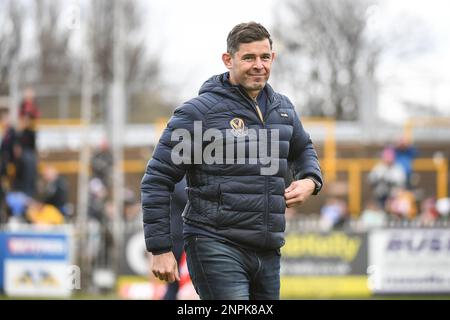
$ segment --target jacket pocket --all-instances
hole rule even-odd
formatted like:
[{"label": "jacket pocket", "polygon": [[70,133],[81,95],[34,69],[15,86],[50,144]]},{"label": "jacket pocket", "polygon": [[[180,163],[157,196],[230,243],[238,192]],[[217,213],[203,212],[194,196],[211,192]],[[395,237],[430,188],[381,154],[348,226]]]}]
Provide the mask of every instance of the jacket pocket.
[{"label": "jacket pocket", "polygon": [[220,185],[219,183],[217,190],[217,205],[216,216],[214,220],[215,223],[217,227],[220,227],[221,222],[223,201],[222,192],[222,188],[221,190]]},{"label": "jacket pocket", "polygon": [[220,227],[222,223],[223,217],[223,197],[220,183],[218,186],[218,198],[216,216],[215,222],[217,227]]},{"label": "jacket pocket", "polygon": [[223,203],[223,199],[222,194],[221,186],[222,185],[218,184],[218,198],[219,202],[218,200],[219,209],[221,209]]},{"label": "jacket pocket", "polygon": [[192,187],[188,189],[188,198],[195,216],[202,216],[201,220],[209,224],[215,225],[216,220],[218,213],[220,205],[220,184],[212,184],[196,187]]}]

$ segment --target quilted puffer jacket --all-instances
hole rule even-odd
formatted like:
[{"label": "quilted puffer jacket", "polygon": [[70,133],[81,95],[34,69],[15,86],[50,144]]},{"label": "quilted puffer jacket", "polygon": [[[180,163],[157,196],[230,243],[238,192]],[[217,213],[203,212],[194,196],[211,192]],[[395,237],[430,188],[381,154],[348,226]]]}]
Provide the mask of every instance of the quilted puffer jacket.
[{"label": "quilted puffer jacket", "polygon": [[[204,83],[196,97],[176,109],[161,137],[148,164],[141,183],[141,197],[143,212],[144,231],[147,250],[156,254],[170,251],[172,246],[170,231],[169,208],[170,195],[176,183],[186,174],[188,200],[183,215],[185,222],[199,226],[207,226],[213,229],[220,237],[259,251],[277,249],[284,245],[285,207],[284,191],[291,181],[311,176],[322,183],[322,177],[316,153],[309,135],[305,131],[289,99],[277,93],[266,83],[268,101],[264,118],[258,111],[255,102],[238,87],[230,85],[226,80],[227,73],[214,76]],[[189,147],[180,152],[180,143],[188,142]],[[215,161],[205,161],[205,155],[211,155]]]}]

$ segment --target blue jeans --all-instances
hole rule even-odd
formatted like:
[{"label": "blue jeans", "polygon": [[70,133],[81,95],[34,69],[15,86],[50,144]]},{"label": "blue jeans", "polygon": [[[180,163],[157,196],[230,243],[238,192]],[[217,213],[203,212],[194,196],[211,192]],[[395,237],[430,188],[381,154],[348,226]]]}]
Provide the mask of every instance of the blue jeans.
[{"label": "blue jeans", "polygon": [[275,250],[263,252],[256,252],[239,247],[221,240],[199,236],[192,236],[186,239],[185,247],[189,272],[195,289],[202,300],[278,300],[280,288],[280,254]]}]

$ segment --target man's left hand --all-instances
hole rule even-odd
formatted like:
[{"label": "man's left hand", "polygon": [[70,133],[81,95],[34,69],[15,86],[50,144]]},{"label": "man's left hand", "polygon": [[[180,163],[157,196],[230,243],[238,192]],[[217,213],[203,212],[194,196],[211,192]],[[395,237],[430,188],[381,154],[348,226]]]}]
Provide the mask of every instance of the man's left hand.
[{"label": "man's left hand", "polygon": [[302,179],[297,181],[293,181],[289,187],[285,190],[285,194],[286,206],[289,208],[297,206],[303,204],[311,195],[315,189],[315,183],[311,179],[305,178],[307,179]]}]

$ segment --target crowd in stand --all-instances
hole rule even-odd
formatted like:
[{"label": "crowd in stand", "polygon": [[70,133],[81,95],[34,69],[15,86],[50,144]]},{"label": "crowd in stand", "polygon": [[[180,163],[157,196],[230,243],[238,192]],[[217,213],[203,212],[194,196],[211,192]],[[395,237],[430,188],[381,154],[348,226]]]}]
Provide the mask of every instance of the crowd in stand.
[{"label": "crowd in stand", "polygon": [[[0,224],[17,221],[38,224],[62,224],[70,221],[71,211],[68,202],[68,187],[66,181],[53,166],[44,166],[38,171],[38,153],[36,141],[36,126],[40,113],[31,88],[26,88],[18,113],[18,125],[12,125],[10,110],[6,107],[0,107],[0,127],[1,131],[0,162]],[[414,180],[413,163],[419,151],[405,138],[401,138],[395,145],[391,145],[382,150],[380,160],[369,173],[367,182],[371,187],[372,197],[365,205],[359,218],[367,227],[384,225],[388,221],[418,221],[424,225],[430,225],[440,219],[445,219],[449,216],[450,202],[448,198],[438,199],[434,196],[421,193]],[[89,184],[89,194],[88,213],[90,234],[100,239],[105,247],[111,240],[109,224],[112,218],[111,185],[111,176],[113,160],[107,140],[104,139],[91,158],[91,176]],[[332,196],[328,196],[320,212],[320,219],[325,228],[336,228],[342,226],[350,217],[345,197]],[[132,191],[127,189],[125,193],[124,221],[140,225],[140,209],[138,200]],[[94,247],[93,251],[100,250]]]},{"label": "crowd in stand", "polygon": [[[359,221],[366,228],[385,226],[389,222],[414,222],[422,226],[431,226],[441,220],[448,220],[450,212],[450,198],[437,199],[434,195],[427,194],[417,186],[416,176],[413,171],[413,163],[418,154],[417,150],[407,139],[403,137],[394,145],[387,146],[381,153],[381,159],[369,173],[367,182],[370,186],[372,198],[368,201],[359,217]],[[322,227],[326,229],[338,228],[351,219],[346,202],[342,197],[331,196],[327,199],[320,212],[320,219]]]},{"label": "crowd in stand", "polygon": [[[39,164],[39,151],[37,147],[37,125],[40,118],[40,111],[31,88],[26,88],[17,115],[18,120],[16,125],[12,120],[13,115],[7,106],[0,106],[0,225],[5,225],[13,227],[19,224],[29,224],[42,226],[67,224],[75,221],[73,207],[69,202],[69,188],[66,178],[60,174],[55,166]],[[113,241],[111,221],[113,216],[113,211],[111,198],[112,192],[112,185],[111,176],[113,161],[108,142],[105,138],[93,152],[90,164],[91,171],[88,189],[88,204],[87,243],[86,254],[89,258],[93,267],[105,267],[110,264],[111,252]],[[124,224],[142,225],[140,214],[140,203],[134,192],[129,189],[124,189]]]},{"label": "crowd in stand", "polygon": [[380,221],[392,220],[395,221],[415,221],[424,226],[433,225],[436,221],[447,218],[449,214],[449,210],[445,208],[445,203],[450,200],[446,198],[440,199],[426,191],[420,189],[417,184],[413,170],[413,163],[418,154],[417,150],[406,138],[402,137],[395,146],[388,146],[383,150],[381,160],[372,170],[369,175],[369,182],[372,188],[374,197],[373,201],[367,205],[362,214],[362,219],[370,226],[374,216],[378,216]]},{"label": "crowd in stand", "polygon": [[69,208],[67,204],[67,185],[65,180],[53,166],[45,166],[39,173],[38,166],[38,153],[36,140],[37,134],[36,130],[40,112],[34,98],[34,91],[28,87],[24,92],[23,100],[20,105],[17,125],[12,124],[10,110],[6,107],[0,107],[0,114],[1,141],[0,150],[0,223],[14,222],[40,224],[63,224],[69,215]]}]

